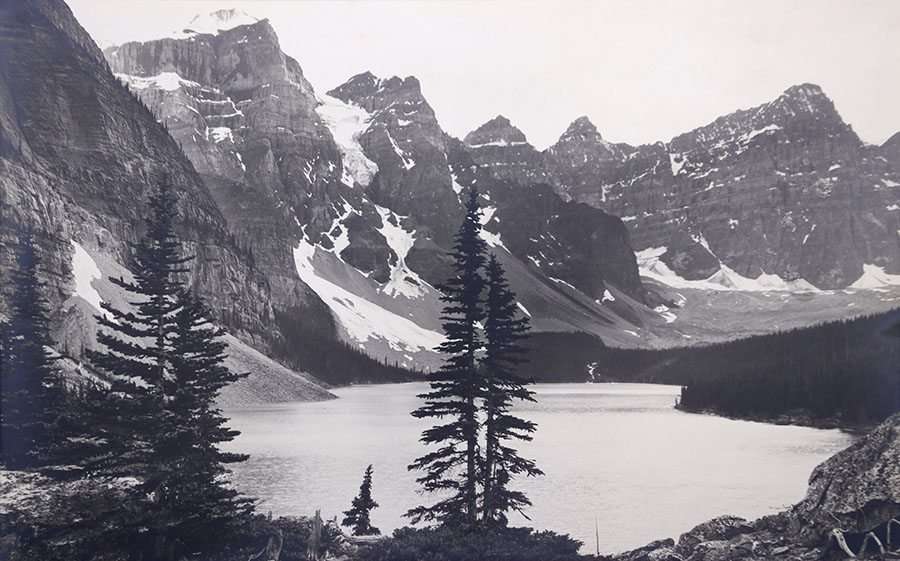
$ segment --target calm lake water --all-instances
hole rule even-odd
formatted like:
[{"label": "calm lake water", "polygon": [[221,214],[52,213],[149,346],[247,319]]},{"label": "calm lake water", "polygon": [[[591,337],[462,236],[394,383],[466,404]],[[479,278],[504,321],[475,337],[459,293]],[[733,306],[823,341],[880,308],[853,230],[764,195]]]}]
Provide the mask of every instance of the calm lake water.
[{"label": "calm lake water", "polygon": [[[540,424],[534,441],[520,448],[546,472],[545,477],[521,481],[535,505],[529,512],[532,526],[568,533],[585,542],[585,551],[595,550],[595,518],[600,528],[600,548],[602,552],[623,551],[662,537],[674,537],[698,523],[724,513],[753,518],[780,510],[803,497],[811,468],[850,443],[851,437],[838,431],[755,423],[678,412],[672,408],[679,388],[671,386],[628,384],[537,384],[538,403],[520,407],[520,414]],[[337,389],[338,400],[314,403],[292,403],[231,410],[232,426],[243,433],[229,448],[251,454],[251,460],[235,468],[234,480],[241,491],[261,499],[260,511],[281,515],[309,515],[319,508],[327,519],[347,509],[358,489],[366,464],[374,464],[374,497],[381,506],[373,512],[373,522],[385,533],[404,524],[403,512],[429,498],[417,495],[413,476],[405,466],[425,449],[417,441],[426,423],[408,415],[420,403],[416,395],[426,389],[425,384],[396,384]],[[520,524],[528,522],[516,516],[512,522]]]}]

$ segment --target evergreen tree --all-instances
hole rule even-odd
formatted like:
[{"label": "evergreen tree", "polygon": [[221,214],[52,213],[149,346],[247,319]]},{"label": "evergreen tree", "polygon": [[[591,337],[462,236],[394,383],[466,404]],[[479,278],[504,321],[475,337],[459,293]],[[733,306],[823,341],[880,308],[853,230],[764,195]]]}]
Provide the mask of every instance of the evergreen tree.
[{"label": "evergreen tree", "polygon": [[58,417],[55,437],[50,441],[49,455],[53,460],[52,465],[45,468],[44,472],[58,478],[76,478],[86,474],[95,474],[99,471],[98,467],[105,464],[112,452],[109,444],[117,428],[108,422],[109,410],[114,406],[109,390],[101,383],[86,380],[67,388],[64,398],[64,404]]},{"label": "evergreen tree", "polygon": [[170,559],[184,552],[208,552],[224,544],[223,535],[233,535],[233,525],[253,510],[252,502],[231,489],[223,478],[228,472],[226,464],[246,460],[246,456],[222,452],[217,445],[232,440],[238,433],[225,426],[225,419],[214,403],[218,392],[227,384],[239,378],[224,366],[226,344],[222,339],[223,331],[211,325],[209,311],[199,298],[188,291],[182,278],[190,257],[183,257],[174,229],[176,199],[165,182],[151,198],[147,234],[134,248],[133,281],[111,279],[135,298],[129,302],[133,311],[125,311],[103,304],[108,316],[97,317],[103,329],[97,336],[104,349],[87,353],[93,364],[111,378],[111,386],[102,416],[103,448],[92,468],[104,474],[132,476],[140,482],[134,501],[143,502],[140,512],[146,518],[139,523],[149,526],[142,543],[136,545],[152,559]]},{"label": "evergreen tree", "polygon": [[344,512],[345,516],[341,524],[347,527],[352,527],[352,531],[353,535],[358,536],[379,535],[381,530],[371,525],[371,511],[380,505],[372,499],[372,484],[373,466],[369,465],[365,471],[363,481],[360,487],[359,494],[353,499],[351,509]]},{"label": "evergreen tree", "polygon": [[406,513],[413,521],[432,520],[475,527],[478,519],[478,469],[481,463],[478,443],[479,431],[477,400],[481,391],[481,378],[477,367],[479,350],[482,345],[478,327],[484,316],[481,296],[485,283],[482,273],[487,246],[481,237],[481,211],[478,204],[478,191],[473,187],[468,194],[464,220],[456,236],[450,256],[453,260],[453,277],[440,288],[444,305],[441,317],[445,340],[438,349],[448,357],[439,370],[429,375],[430,391],[419,396],[426,402],[412,414],[415,418],[438,418],[438,424],[424,431],[420,440],[424,444],[439,447],[415,460],[408,469],[426,472],[416,479],[425,492],[439,492],[450,495],[431,506],[419,506]]},{"label": "evergreen tree", "polygon": [[249,456],[221,451],[219,445],[232,440],[240,433],[225,426],[227,421],[215,402],[221,388],[247,375],[234,373],[225,366],[226,344],[222,338],[226,332],[210,322],[211,313],[202,300],[193,292],[185,291],[178,298],[180,307],[175,316],[175,336],[172,340],[173,371],[166,388],[174,429],[162,443],[165,456],[175,458],[176,469],[172,471],[165,489],[167,506],[174,521],[172,530],[173,538],[184,543],[190,543],[206,552],[215,550],[223,532],[233,531],[253,510],[253,501],[239,495],[223,477],[230,472],[225,465],[245,461]]},{"label": "evergreen tree", "polygon": [[483,406],[484,410],[485,442],[484,467],[482,471],[482,519],[486,525],[506,525],[508,510],[520,511],[531,504],[525,493],[508,488],[510,481],[518,475],[537,476],[542,474],[533,461],[521,457],[515,449],[504,443],[511,440],[530,441],[537,426],[533,423],[513,415],[510,410],[515,401],[534,401],[533,393],[527,387],[527,382],[516,375],[516,366],[522,363],[525,350],[521,345],[529,329],[529,319],[525,316],[519,317],[516,296],[509,287],[503,268],[492,254],[487,265],[487,286],[486,315],[484,327],[485,351],[482,363],[484,374]]},{"label": "evergreen tree", "polygon": [[0,452],[0,459],[9,469],[24,469],[33,468],[52,462],[49,452],[62,402],[64,388],[62,378],[54,364],[56,359],[50,350],[49,314],[44,285],[38,278],[40,259],[36,250],[32,231],[20,233],[16,256],[16,266],[11,275],[12,295],[10,299],[10,318],[3,331],[3,351],[0,381]]},{"label": "evergreen tree", "polygon": [[113,282],[135,298],[129,302],[131,311],[120,310],[105,302],[101,305],[107,314],[97,316],[100,327],[97,338],[104,350],[88,351],[87,355],[93,365],[108,375],[111,381],[107,426],[109,430],[105,457],[98,467],[108,474],[133,476],[139,479],[146,492],[157,492],[173,467],[164,454],[163,440],[173,432],[173,420],[166,406],[166,382],[172,374],[173,362],[171,341],[176,335],[175,315],[179,307],[178,297],[183,287],[177,276],[186,271],[185,265],[191,258],[181,257],[181,247],[174,233],[175,199],[167,182],[163,182],[151,197],[146,236],[134,247],[133,266],[133,281],[111,278]]}]

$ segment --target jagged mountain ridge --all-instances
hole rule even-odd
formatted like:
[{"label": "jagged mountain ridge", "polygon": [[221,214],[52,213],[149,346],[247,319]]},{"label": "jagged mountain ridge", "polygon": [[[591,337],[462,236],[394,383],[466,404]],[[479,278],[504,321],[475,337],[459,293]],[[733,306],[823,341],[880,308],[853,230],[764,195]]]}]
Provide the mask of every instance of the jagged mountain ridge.
[{"label": "jagged mountain ridge", "polygon": [[[250,249],[261,268],[286,278],[295,272],[329,305],[347,342],[359,345],[372,355],[405,364],[437,364],[432,348],[440,339],[438,292],[433,287],[447,277],[447,252],[462,214],[459,183],[453,169],[466,151],[442,130],[415,77],[380,79],[367,72],[318,97],[303,78],[299,65],[281,51],[274,31],[266,19],[216,31],[111,47],[104,52],[115,74],[150,106],[195,164],[241,243]],[[514,213],[490,202],[492,186],[483,187],[488,235],[518,240],[509,248],[495,244],[520,273],[519,292],[530,294],[539,328],[607,332],[613,325],[618,339],[633,339],[623,331],[652,327],[658,316],[642,306],[644,294],[625,230],[618,219],[584,205],[565,202],[550,190],[535,196],[545,202],[535,205],[548,236],[558,231],[565,240],[524,240],[534,213],[519,212],[521,223],[505,219]],[[564,231],[571,223],[552,214],[582,217],[599,235],[587,237]],[[546,272],[530,264],[528,252],[554,257]],[[610,310],[611,290],[621,295],[620,311]],[[520,203],[515,197],[499,197],[503,204]],[[257,74],[256,68],[273,68],[274,72]],[[276,231],[263,230],[273,223],[280,225]]]},{"label": "jagged mountain ridge", "polygon": [[512,142],[490,145],[490,158],[482,158],[480,164],[495,168],[498,176],[508,176],[512,169],[519,183],[549,182],[564,196],[609,211],[625,220],[645,271],[658,278],[675,277],[676,282],[707,280],[739,287],[758,277],[773,288],[832,289],[850,287],[862,278],[900,272],[897,204],[900,170],[897,163],[900,141],[896,136],[880,147],[866,145],[841,118],[833,104],[817,85],[804,84],[790,88],[774,101],[722,117],[708,125],[676,137],[669,142],[638,146],[607,142],[585,116],[574,121],[558,141],[538,156],[532,148],[524,165],[521,144],[514,148]]},{"label": "jagged mountain ridge", "polygon": [[[487,240],[510,270],[523,310],[542,331],[586,331],[620,346],[671,344],[698,331],[708,336],[709,326],[696,323],[683,330],[668,307],[648,296],[641,283],[629,234],[621,220],[585,204],[565,201],[553,191],[559,189],[558,172],[503,118],[462,143],[443,132],[415,77],[380,79],[366,72],[324,95],[317,95],[296,61],[282,52],[270,23],[262,19],[209,33],[189,30],[170,38],[113,47],[105,53],[112,71],[152,110],[199,173],[207,203],[217,212],[228,243],[267,288],[267,315],[251,329],[229,317],[261,349],[278,354],[308,343],[312,335],[334,336],[379,358],[411,366],[433,366],[437,359],[431,349],[440,340],[436,284],[446,277],[446,250],[461,216],[461,190],[474,185],[482,192]],[[598,159],[615,163],[630,147],[606,142],[587,119],[578,119],[564,135],[569,153],[586,161],[595,150]],[[0,146],[30,150],[12,125],[0,137]],[[503,148],[515,147],[522,163],[501,174]],[[242,302],[223,298],[222,314],[244,313]],[[93,255],[98,251],[90,236],[76,236]],[[3,110],[0,123],[17,123]],[[115,235],[111,244],[119,249],[125,243]],[[233,281],[220,275],[209,283]],[[281,347],[273,346],[269,338],[280,338]],[[60,284],[71,283],[61,271]]]}]

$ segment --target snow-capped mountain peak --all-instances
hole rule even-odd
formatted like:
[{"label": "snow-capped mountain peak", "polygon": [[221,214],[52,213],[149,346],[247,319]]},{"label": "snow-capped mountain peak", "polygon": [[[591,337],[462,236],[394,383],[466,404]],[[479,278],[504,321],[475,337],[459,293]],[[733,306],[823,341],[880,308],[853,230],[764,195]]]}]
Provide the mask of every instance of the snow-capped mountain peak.
[{"label": "snow-capped mountain peak", "polygon": [[181,30],[176,32],[176,36],[186,37],[196,34],[216,34],[220,31],[228,30],[237,27],[245,25],[251,25],[257,23],[261,20],[248,14],[244,11],[233,9],[221,9],[205,14],[198,14],[192,18],[188,24]]}]

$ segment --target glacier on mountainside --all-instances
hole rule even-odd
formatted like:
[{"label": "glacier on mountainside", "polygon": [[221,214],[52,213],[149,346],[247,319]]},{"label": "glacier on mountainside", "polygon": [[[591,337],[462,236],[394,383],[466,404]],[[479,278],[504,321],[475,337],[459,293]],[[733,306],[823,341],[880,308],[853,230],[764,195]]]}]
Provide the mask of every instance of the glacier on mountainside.
[{"label": "glacier on mountainside", "polygon": [[329,129],[342,155],[343,174],[342,181],[349,186],[356,184],[363,186],[368,186],[372,178],[378,170],[378,166],[365,155],[362,147],[359,142],[359,138],[368,128],[371,115],[362,108],[348,103],[328,95],[320,95],[320,103],[316,108],[316,112]]}]

